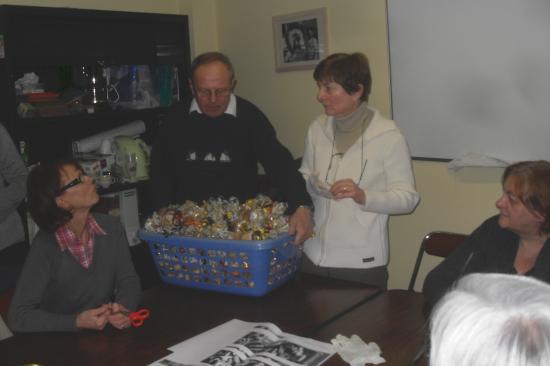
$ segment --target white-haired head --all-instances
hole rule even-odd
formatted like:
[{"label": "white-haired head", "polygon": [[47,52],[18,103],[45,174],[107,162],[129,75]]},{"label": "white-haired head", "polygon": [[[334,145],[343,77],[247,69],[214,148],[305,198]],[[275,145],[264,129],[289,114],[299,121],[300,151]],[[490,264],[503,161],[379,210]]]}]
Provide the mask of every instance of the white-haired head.
[{"label": "white-haired head", "polygon": [[431,321],[431,337],[430,366],[550,366],[550,285],[535,279],[523,276],[502,274],[487,274],[475,273],[466,276],[459,280],[455,288],[445,295],[434,310]]}]

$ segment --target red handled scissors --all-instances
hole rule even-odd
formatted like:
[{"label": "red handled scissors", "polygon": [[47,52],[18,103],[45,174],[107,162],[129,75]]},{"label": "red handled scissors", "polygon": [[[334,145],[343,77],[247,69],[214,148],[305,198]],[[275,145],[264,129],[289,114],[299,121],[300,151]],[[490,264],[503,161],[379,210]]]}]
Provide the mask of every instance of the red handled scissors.
[{"label": "red handled scissors", "polygon": [[151,312],[147,309],[141,309],[135,312],[130,312],[128,315],[130,322],[133,327],[139,327],[143,324],[145,319],[149,317],[150,313]]}]

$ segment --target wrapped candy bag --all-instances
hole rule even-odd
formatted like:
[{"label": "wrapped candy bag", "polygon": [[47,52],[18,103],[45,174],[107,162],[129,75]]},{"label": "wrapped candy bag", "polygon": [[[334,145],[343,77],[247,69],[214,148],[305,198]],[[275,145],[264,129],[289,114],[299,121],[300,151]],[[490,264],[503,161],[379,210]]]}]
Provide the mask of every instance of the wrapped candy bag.
[{"label": "wrapped candy bag", "polygon": [[284,215],[288,204],[281,202],[273,201],[265,195],[260,195],[241,204],[237,198],[233,197],[228,199],[218,198],[212,198],[199,205],[189,200],[180,205],[172,205],[160,212],[156,212],[145,222],[145,231],[167,235],[176,235],[206,238],[213,238],[243,240],[261,240],[277,238],[280,234],[288,231],[288,217]]}]

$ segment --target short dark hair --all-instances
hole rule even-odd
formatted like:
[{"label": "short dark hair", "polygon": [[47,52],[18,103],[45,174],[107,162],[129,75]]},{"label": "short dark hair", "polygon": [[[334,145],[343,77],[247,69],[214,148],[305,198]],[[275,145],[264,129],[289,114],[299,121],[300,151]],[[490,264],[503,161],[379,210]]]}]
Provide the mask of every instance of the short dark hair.
[{"label": "short dark hair", "polygon": [[507,178],[512,176],[517,178],[518,190],[520,194],[518,198],[529,210],[539,213],[545,218],[539,230],[543,233],[550,233],[550,162],[543,160],[537,161],[526,161],[518,162],[508,166],[503,173],[502,180],[503,185]]},{"label": "short dark hair", "polygon": [[220,62],[226,66],[230,73],[230,77],[231,83],[234,79],[234,70],[231,62],[227,56],[220,52],[207,52],[197,56],[193,61],[191,65],[190,70],[191,79],[193,80],[196,69],[201,66],[215,62]]},{"label": "short dark hair", "polygon": [[72,214],[68,211],[59,207],[56,202],[56,197],[59,195],[61,187],[60,172],[63,167],[68,165],[83,170],[76,160],[68,158],[41,163],[30,171],[28,178],[27,185],[28,208],[32,218],[40,228],[46,231],[53,232],[60,226],[67,222],[72,218]]},{"label": "short dark hair", "polygon": [[363,53],[356,52],[351,54],[341,53],[337,53],[330,55],[320,62],[316,67],[313,74],[313,78],[318,82],[325,81],[333,81],[341,85],[349,95],[359,90],[359,86],[363,85],[363,92],[361,96],[361,101],[367,101],[371,90],[372,79],[368,59]]}]

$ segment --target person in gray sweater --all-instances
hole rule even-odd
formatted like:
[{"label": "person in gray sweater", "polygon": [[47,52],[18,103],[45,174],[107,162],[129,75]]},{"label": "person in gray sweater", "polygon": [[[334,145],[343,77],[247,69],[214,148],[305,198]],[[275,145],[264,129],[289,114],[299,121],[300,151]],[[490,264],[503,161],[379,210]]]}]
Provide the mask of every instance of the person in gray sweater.
[{"label": "person in gray sweater", "polygon": [[130,321],[127,314],[138,306],[141,294],[140,282],[132,263],[125,231],[117,218],[100,214],[93,214],[89,211],[99,200],[93,179],[85,175],[77,162],[70,160],[40,164],[30,172],[28,182],[29,211],[41,230],[36,235],[21,273],[8,314],[8,326],[15,332],[74,331],[81,329],[102,329],[109,324],[120,329],[130,327]]},{"label": "person in gray sweater", "polygon": [[15,286],[20,271],[25,258],[28,252],[29,246],[25,239],[24,227],[20,216],[17,210],[18,207],[24,199],[26,194],[26,183],[28,172],[24,163],[6,128],[0,122],[0,293],[10,290]]}]

